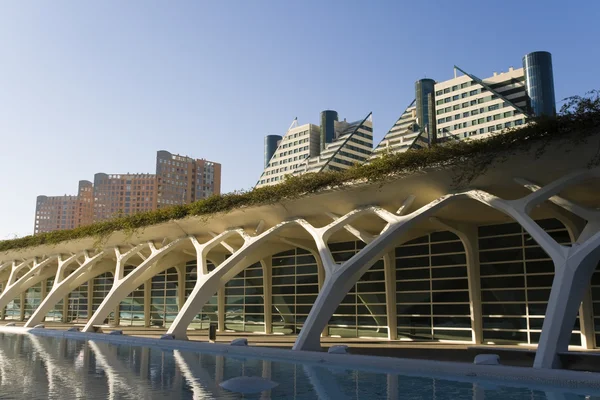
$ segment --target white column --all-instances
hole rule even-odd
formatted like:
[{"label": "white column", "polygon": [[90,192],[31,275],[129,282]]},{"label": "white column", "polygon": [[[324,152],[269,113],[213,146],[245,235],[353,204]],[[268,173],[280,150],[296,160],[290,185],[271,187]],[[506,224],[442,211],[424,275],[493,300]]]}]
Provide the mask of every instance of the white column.
[{"label": "white column", "polygon": [[263,273],[263,288],[264,310],[265,334],[273,334],[272,325],[272,260],[271,256],[261,260],[262,269]]},{"label": "white column", "polygon": [[397,340],[398,337],[397,332],[397,311],[396,288],[396,274],[395,251],[391,251],[383,257],[385,277],[386,305],[388,332],[388,340]]},{"label": "white column", "polygon": [[534,363],[534,368],[561,368],[559,354],[567,351],[577,313],[586,291],[588,289],[590,280],[600,257],[600,246],[587,257],[581,258],[575,257],[569,258],[561,265],[557,265],[541,335]]},{"label": "white column", "polygon": [[217,309],[218,331],[220,332],[224,332],[226,328],[225,327],[225,289],[222,285],[217,292]]},{"label": "white column", "polygon": [[150,279],[144,283],[144,297],[143,301],[144,309],[144,327],[151,327],[151,316],[152,312],[151,305],[151,292],[152,280]]}]

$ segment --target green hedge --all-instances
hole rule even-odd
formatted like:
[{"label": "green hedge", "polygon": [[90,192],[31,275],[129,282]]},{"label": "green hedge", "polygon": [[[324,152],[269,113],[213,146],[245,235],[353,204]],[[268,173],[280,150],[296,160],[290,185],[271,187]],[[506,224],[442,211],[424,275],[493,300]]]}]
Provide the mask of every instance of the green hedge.
[{"label": "green hedge", "polygon": [[[425,149],[396,154],[386,154],[370,163],[353,167],[340,173],[331,171],[290,177],[278,185],[214,196],[187,205],[177,206],[96,223],[71,230],[54,231],[0,242],[0,252],[46,244],[56,244],[64,241],[92,237],[102,241],[115,231],[133,232],[141,228],[190,216],[208,216],[229,211],[237,208],[271,204],[312,194],[328,188],[332,188],[353,182],[380,182],[427,168],[448,168],[455,172],[455,188],[463,187],[497,160],[506,158],[515,153],[529,150],[532,145],[536,145],[536,156],[540,155],[547,144],[556,140],[567,139],[570,144],[578,144],[597,131],[600,124],[600,101],[597,90],[586,97],[574,97],[567,99],[559,116],[554,119],[540,119],[522,128],[500,133],[485,139],[469,141],[455,141]],[[592,160],[596,166],[600,160]]]}]

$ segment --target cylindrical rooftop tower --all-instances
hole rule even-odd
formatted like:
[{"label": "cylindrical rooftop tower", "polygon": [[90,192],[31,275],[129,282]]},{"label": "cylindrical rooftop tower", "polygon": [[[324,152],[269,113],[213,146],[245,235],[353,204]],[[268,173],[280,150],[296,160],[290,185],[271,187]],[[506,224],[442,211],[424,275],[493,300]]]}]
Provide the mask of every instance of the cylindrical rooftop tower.
[{"label": "cylindrical rooftop tower", "polygon": [[526,90],[529,98],[528,105],[529,111],[535,116],[555,116],[556,112],[552,62],[552,57],[549,52],[541,51],[526,54],[523,58],[523,65],[525,77]]},{"label": "cylindrical rooftop tower", "polygon": [[422,79],[415,82],[415,87],[416,109],[418,125],[420,130],[424,130],[429,124],[429,112],[428,95],[434,93],[435,80],[431,79]]},{"label": "cylindrical rooftop tower", "polygon": [[321,132],[320,145],[322,151],[325,148],[327,143],[331,143],[334,139],[335,133],[335,126],[334,122],[338,120],[338,112],[331,110],[326,110],[321,112]]},{"label": "cylindrical rooftop tower", "polygon": [[279,141],[282,141],[282,136],[276,135],[266,135],[264,141],[264,167],[266,168],[268,165],[270,160],[274,154],[277,149]]}]

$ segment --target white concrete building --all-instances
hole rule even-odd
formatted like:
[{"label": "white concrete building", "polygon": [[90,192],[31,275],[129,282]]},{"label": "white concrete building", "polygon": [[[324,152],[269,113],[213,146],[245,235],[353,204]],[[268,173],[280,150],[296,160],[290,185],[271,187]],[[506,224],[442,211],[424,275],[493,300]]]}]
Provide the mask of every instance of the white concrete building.
[{"label": "white concrete building", "polygon": [[[464,74],[449,80],[435,84],[435,112],[437,137],[441,142],[451,136],[458,139],[463,139],[475,136],[480,139],[493,133],[524,125],[531,115],[526,112],[527,102],[527,95],[523,68],[515,69],[511,66],[507,72],[496,73],[492,76],[481,80],[472,75]],[[455,73],[461,70],[455,67]]]},{"label": "white concrete building", "polygon": [[555,103],[552,64],[550,52],[534,52],[523,56],[523,67],[516,69],[509,66],[508,71],[499,73],[494,72],[492,76],[482,79],[456,66],[454,68],[454,78],[440,82],[429,79],[421,79],[415,83],[415,99],[384,137],[374,151],[371,159],[386,153],[395,153],[424,147],[435,141],[442,142],[449,140],[477,139],[484,138],[491,134],[524,125],[533,117],[555,115]]},{"label": "white concrete building", "polygon": [[304,164],[307,158],[318,154],[320,149],[319,139],[320,137],[320,126],[311,124],[298,125],[295,122],[286,133],[277,143],[273,153],[269,157],[268,152],[273,150],[265,149],[265,160],[269,160],[256,186],[258,187],[280,183],[286,175],[292,174],[300,167]]},{"label": "white concrete building", "polygon": [[327,110],[321,113],[321,125],[307,124],[299,126],[294,122],[286,134],[282,137],[270,135],[265,138],[265,168],[255,187],[260,187],[279,183],[288,175],[292,175],[329,170],[339,171],[358,163],[362,163],[371,155],[373,146],[373,139],[372,118],[370,113],[364,119],[353,122],[339,121],[336,111]]}]

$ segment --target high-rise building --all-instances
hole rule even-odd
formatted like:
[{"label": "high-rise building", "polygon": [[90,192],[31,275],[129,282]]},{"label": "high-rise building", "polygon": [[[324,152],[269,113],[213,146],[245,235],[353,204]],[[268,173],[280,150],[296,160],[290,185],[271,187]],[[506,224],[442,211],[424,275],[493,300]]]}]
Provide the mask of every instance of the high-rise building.
[{"label": "high-rise building", "polygon": [[288,175],[293,175],[330,170],[343,170],[355,164],[364,162],[372,152],[373,143],[372,120],[370,112],[364,119],[355,122],[339,121],[337,111],[327,110],[321,113],[321,122],[320,126],[313,124],[298,125],[296,119],[283,137],[270,135],[265,138],[265,168],[256,186],[260,187],[279,183]]},{"label": "high-rise building", "polygon": [[34,234],[66,229],[71,229],[92,223],[92,183],[88,181],[83,180],[79,182],[78,195],[50,196],[41,195],[37,197],[36,203]]},{"label": "high-rise building", "polygon": [[161,208],[170,206],[190,203],[216,194],[220,194],[221,172],[221,164],[203,159],[196,159],[171,153],[167,151],[162,150],[157,152],[156,166],[157,194],[156,200],[157,208]]},{"label": "high-rise building", "polygon": [[153,210],[156,208],[156,176],[152,174],[113,174],[97,173],[94,177],[94,196],[93,209],[94,221],[100,221],[110,219],[120,215],[129,215],[141,212]]},{"label": "high-rise building", "polygon": [[97,173],[94,177],[94,183],[87,181],[80,181],[78,195],[70,195],[50,197],[46,196],[38,196],[36,203],[35,227],[34,233],[50,232],[55,230],[70,229],[119,216],[154,210],[158,208],[190,203],[220,193],[221,181],[221,164],[210,161],[172,154],[166,151],[157,151],[156,174],[115,174]]},{"label": "high-rise building", "polygon": [[523,56],[523,69],[510,67],[507,72],[495,73],[490,77],[481,79],[455,65],[453,79],[437,83],[430,79],[423,79],[416,82],[415,89],[415,99],[377,146],[372,157],[376,157],[386,152],[401,152],[426,146],[435,141],[474,139],[484,138],[496,132],[526,124],[530,118],[542,116],[554,116],[556,112],[551,55],[547,52],[534,52]]}]

